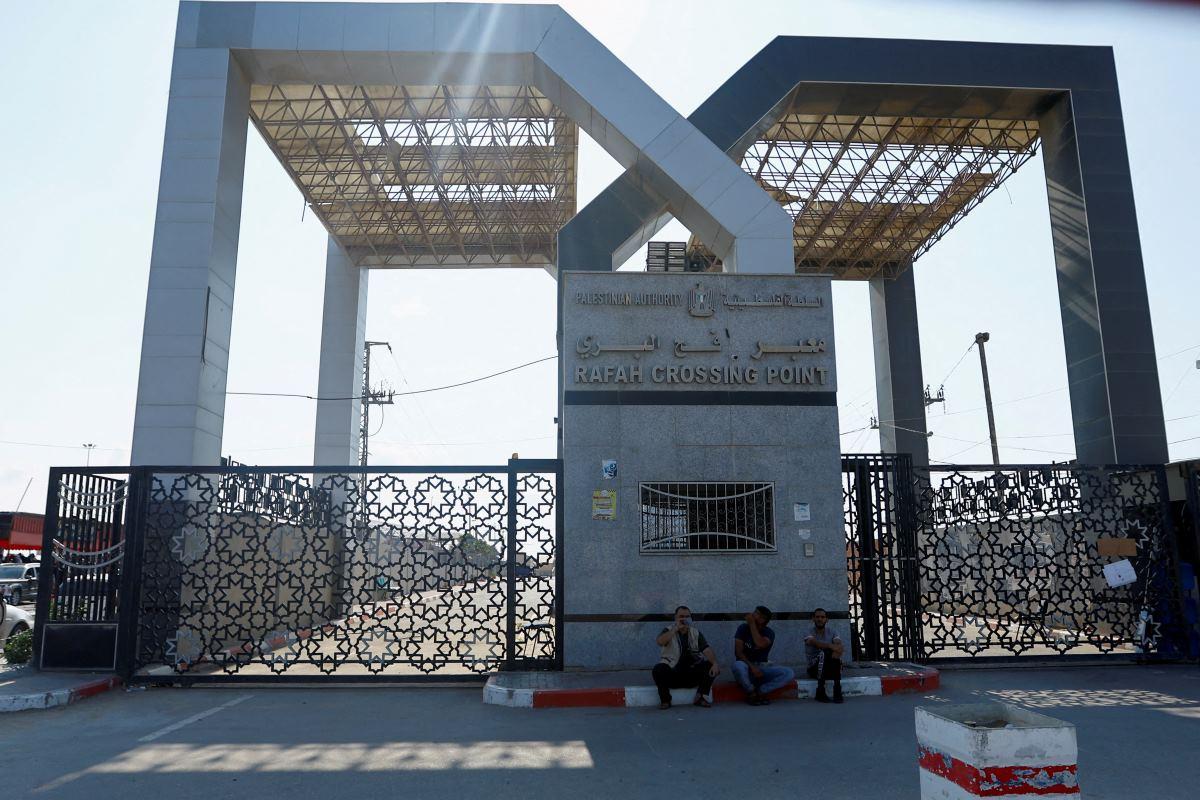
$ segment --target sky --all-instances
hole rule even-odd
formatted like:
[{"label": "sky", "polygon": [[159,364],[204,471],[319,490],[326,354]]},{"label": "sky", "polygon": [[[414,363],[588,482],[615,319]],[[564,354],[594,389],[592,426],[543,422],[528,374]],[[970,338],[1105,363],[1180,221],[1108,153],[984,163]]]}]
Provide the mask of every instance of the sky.
[{"label": "sky", "polygon": [[[176,10],[175,0],[0,2],[0,183],[0,509],[42,510],[50,465],[128,464]],[[816,35],[1109,45],[1115,50],[1172,460],[1200,457],[1200,334],[1193,317],[1200,277],[1190,248],[1200,171],[1191,138],[1200,127],[1200,107],[1191,102],[1200,71],[1200,11],[1188,4],[1067,2],[751,2],[589,0],[560,3],[661,96],[686,115],[775,35]],[[930,457],[952,463],[986,463],[990,456],[978,357],[967,350],[978,330],[992,334],[987,353],[1003,463],[1059,462],[1074,455],[1044,180],[1040,158],[1030,161],[915,264],[924,376],[934,388],[945,383],[946,403],[929,409]],[[371,371],[400,392],[443,386],[555,354],[555,282],[544,270],[372,271],[367,336],[392,343],[393,353],[377,349]],[[316,394],[326,233],[257,133],[250,131],[227,390]],[[401,398],[372,420],[372,464],[501,464],[511,455],[554,456],[555,368],[553,361],[461,388]],[[878,452],[867,284],[839,281],[834,289],[841,440],[845,452]],[[227,401],[223,452],[245,464],[311,464],[315,404],[309,400],[237,396]],[[579,153],[579,207],[600,192],[622,169],[584,136]],[[674,222],[655,238],[685,239],[688,231]],[[641,253],[624,268],[641,269]]]}]

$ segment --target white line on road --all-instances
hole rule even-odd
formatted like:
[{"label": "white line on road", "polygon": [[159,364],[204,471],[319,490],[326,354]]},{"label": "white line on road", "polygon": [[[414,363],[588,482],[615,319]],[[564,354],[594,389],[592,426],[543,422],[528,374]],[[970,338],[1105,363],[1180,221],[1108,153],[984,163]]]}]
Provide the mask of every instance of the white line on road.
[{"label": "white line on road", "polygon": [[200,721],[225,709],[231,707],[251,698],[254,695],[242,695],[225,703],[196,714],[138,739],[139,743],[147,743],[194,723]]}]

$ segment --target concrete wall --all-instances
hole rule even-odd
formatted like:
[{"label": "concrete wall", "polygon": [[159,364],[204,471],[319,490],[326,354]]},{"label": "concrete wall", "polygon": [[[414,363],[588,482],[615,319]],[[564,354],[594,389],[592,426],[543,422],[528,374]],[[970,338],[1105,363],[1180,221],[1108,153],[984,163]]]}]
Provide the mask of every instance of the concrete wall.
[{"label": "concrete wall", "polygon": [[[760,603],[797,618],[819,604],[837,615],[846,613],[847,594],[829,279],[788,276],[564,273],[560,283],[560,327],[563,398],[565,617],[564,655],[567,668],[615,668],[653,664],[658,652],[652,640],[665,623],[645,615],[667,616],[680,603],[690,605],[724,663],[730,662],[735,615],[740,616]],[[645,481],[773,482],[776,550],[772,552],[640,554],[639,483]],[[684,367],[749,367],[759,370],[759,381],[741,385],[655,382],[654,375]],[[799,661],[804,620],[777,621],[776,661]],[[767,371],[798,367],[824,370],[825,383],[787,384],[767,380]],[[821,353],[754,355],[758,345],[794,344],[811,338],[825,343]],[[592,491],[617,490],[616,520],[593,520]],[[687,308],[698,283],[711,299],[712,316],[696,317]],[[592,356],[585,339],[600,347],[642,344],[657,336],[653,352],[604,351]],[[709,346],[719,340],[720,352],[676,355],[675,344]],[[604,459],[617,460],[617,478],[605,480],[600,469]],[[811,520],[796,522],[793,503],[809,502]],[[641,381],[615,382],[618,366],[631,375],[639,367]],[[592,382],[593,368],[612,368],[609,381]],[[793,302],[807,299],[820,306],[773,305],[782,296]]]}]

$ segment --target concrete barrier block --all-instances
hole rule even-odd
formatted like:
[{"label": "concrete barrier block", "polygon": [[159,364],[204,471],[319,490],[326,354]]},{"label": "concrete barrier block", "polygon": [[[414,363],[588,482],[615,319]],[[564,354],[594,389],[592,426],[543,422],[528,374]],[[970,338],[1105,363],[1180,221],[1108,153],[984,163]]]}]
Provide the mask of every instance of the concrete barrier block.
[{"label": "concrete barrier block", "polygon": [[922,800],[952,800],[959,798],[1079,798],[1076,732],[1073,724],[1005,704],[986,703],[916,708],[915,716]]}]

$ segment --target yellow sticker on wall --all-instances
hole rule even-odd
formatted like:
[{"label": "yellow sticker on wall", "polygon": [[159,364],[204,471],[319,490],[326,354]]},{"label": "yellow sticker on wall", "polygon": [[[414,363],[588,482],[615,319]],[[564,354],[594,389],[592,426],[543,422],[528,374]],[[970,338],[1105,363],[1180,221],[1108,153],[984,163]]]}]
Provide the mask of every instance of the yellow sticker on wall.
[{"label": "yellow sticker on wall", "polygon": [[616,519],[616,491],[612,490],[594,490],[592,496],[592,520],[611,521]]}]

